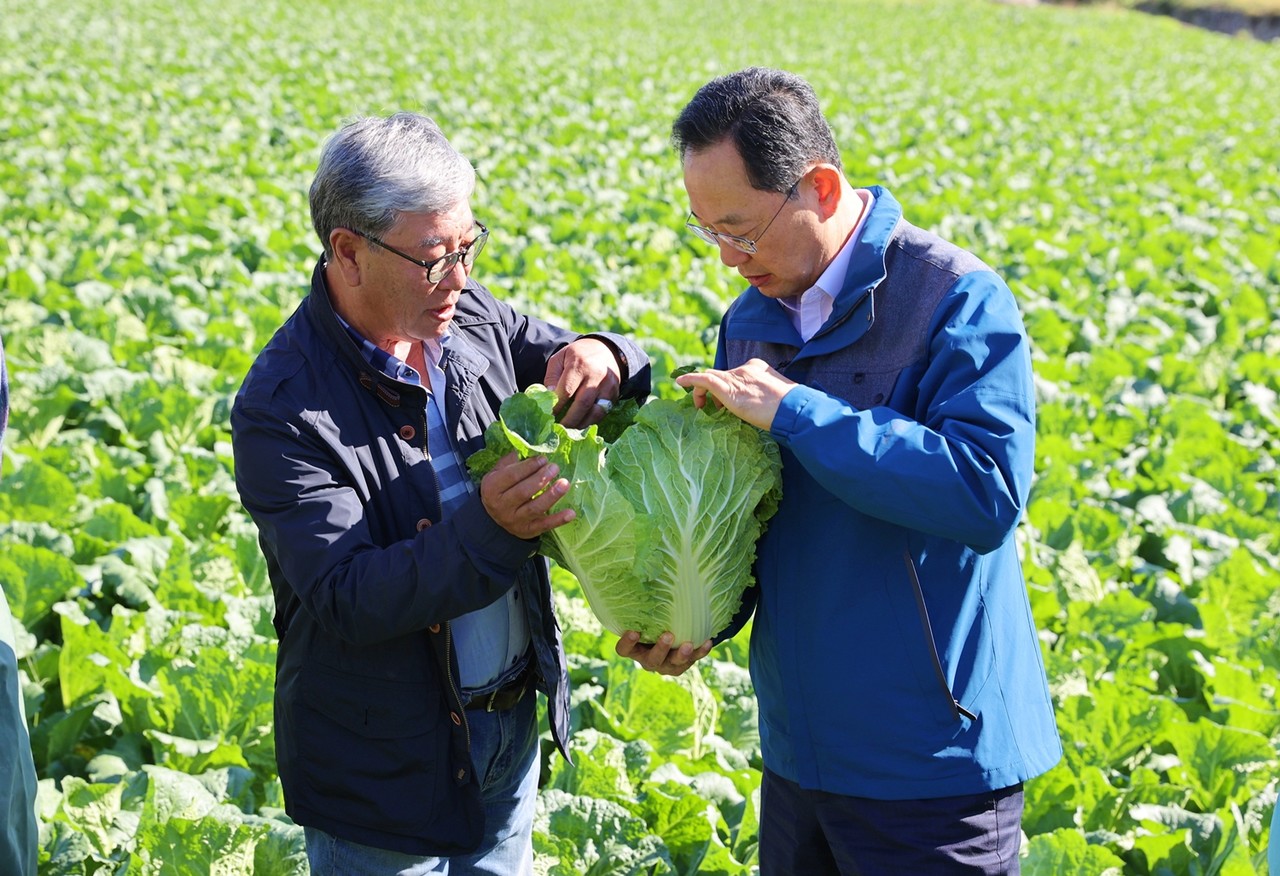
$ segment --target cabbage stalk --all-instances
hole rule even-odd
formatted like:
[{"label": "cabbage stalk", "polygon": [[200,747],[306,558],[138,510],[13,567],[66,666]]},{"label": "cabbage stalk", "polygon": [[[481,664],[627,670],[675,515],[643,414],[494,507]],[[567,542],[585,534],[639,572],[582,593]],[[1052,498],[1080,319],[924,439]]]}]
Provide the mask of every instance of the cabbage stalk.
[{"label": "cabbage stalk", "polygon": [[554,418],[555,393],[537,384],[503,402],[498,419],[485,431],[486,446],[467,461],[472,474],[477,480],[513,449],[521,459],[541,454],[557,464],[572,486],[552,510],[573,507],[576,518],[542,536],[540,551],[573,574],[602,625],[617,635],[636,629],[644,642],[654,642],[663,631],[671,631],[675,641],[699,644],[724,630],[740,608],[744,591],[752,583],[756,544],[781,497],[781,457],[774,439],[724,410],[694,407],[691,394],[677,400],[655,399],[642,406],[623,401],[597,426],[581,430],[562,427]]}]

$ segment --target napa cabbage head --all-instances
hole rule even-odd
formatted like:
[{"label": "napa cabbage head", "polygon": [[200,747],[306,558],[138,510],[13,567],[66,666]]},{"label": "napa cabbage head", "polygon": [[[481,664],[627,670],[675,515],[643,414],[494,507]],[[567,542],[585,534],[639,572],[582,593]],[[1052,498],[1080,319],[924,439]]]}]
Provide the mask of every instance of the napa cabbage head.
[{"label": "napa cabbage head", "polygon": [[573,507],[576,519],[543,535],[541,552],[575,575],[600,623],[617,635],[636,629],[647,643],[669,630],[678,642],[701,643],[726,628],[740,607],[744,590],[752,583],[756,544],[781,497],[781,462],[778,448],[772,437],[723,410],[696,407],[689,394],[678,400],[655,399],[642,406],[624,400],[600,425],[581,430],[565,428],[554,420],[555,393],[537,384],[503,402],[499,418],[485,431],[486,446],[467,461],[473,477],[480,478],[511,450],[521,458],[542,454],[557,464],[572,486],[552,510]]}]

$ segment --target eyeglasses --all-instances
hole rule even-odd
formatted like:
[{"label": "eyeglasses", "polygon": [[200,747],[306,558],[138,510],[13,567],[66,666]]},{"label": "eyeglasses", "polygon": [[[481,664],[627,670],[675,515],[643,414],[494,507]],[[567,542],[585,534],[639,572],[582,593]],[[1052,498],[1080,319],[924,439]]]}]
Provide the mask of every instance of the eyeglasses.
[{"label": "eyeglasses", "polygon": [[754,254],[757,250],[757,243],[765,234],[794,194],[798,185],[799,179],[788,191],[783,202],[764,228],[753,240],[748,238],[715,231],[698,224],[694,221],[692,212],[686,223],[686,227],[699,238],[713,245],[718,245],[722,242],[743,253]]},{"label": "eyeglasses", "polygon": [[487,241],[489,230],[482,223],[476,222],[475,226],[480,229],[480,233],[469,243],[456,250],[430,261],[421,260],[391,246],[379,239],[356,229],[352,229],[355,234],[427,270],[427,280],[433,284],[441,282],[460,261],[466,270],[470,270],[475,260]]}]

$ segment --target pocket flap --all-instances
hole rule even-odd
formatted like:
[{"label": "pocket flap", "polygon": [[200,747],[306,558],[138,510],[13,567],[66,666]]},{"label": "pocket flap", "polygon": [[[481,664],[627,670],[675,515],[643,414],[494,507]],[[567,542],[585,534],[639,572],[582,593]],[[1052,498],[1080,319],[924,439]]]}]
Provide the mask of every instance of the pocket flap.
[{"label": "pocket flap", "polygon": [[356,675],[324,666],[312,666],[302,671],[302,692],[305,705],[351,731],[369,738],[399,738],[423,734],[434,728],[443,718],[444,710],[436,707],[437,696],[427,684],[399,681]]}]

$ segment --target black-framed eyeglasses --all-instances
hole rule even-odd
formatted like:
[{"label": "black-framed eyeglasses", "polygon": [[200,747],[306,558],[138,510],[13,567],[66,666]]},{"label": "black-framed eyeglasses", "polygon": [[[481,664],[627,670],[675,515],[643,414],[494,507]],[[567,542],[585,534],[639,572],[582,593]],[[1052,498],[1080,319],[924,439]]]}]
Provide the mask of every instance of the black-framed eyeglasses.
[{"label": "black-framed eyeglasses", "polygon": [[722,242],[744,253],[753,254],[757,251],[757,243],[765,234],[794,194],[799,183],[798,179],[787,192],[783,202],[761,232],[753,239],[711,230],[695,222],[692,212],[686,223],[686,227],[699,238],[713,245],[717,245]]},{"label": "black-framed eyeglasses", "polygon": [[470,270],[475,260],[487,241],[489,234],[488,228],[478,221],[474,225],[480,229],[480,233],[469,243],[456,250],[432,260],[420,260],[386,243],[380,239],[356,229],[351,229],[355,234],[426,270],[428,281],[433,284],[441,282],[460,261],[466,270]]}]

